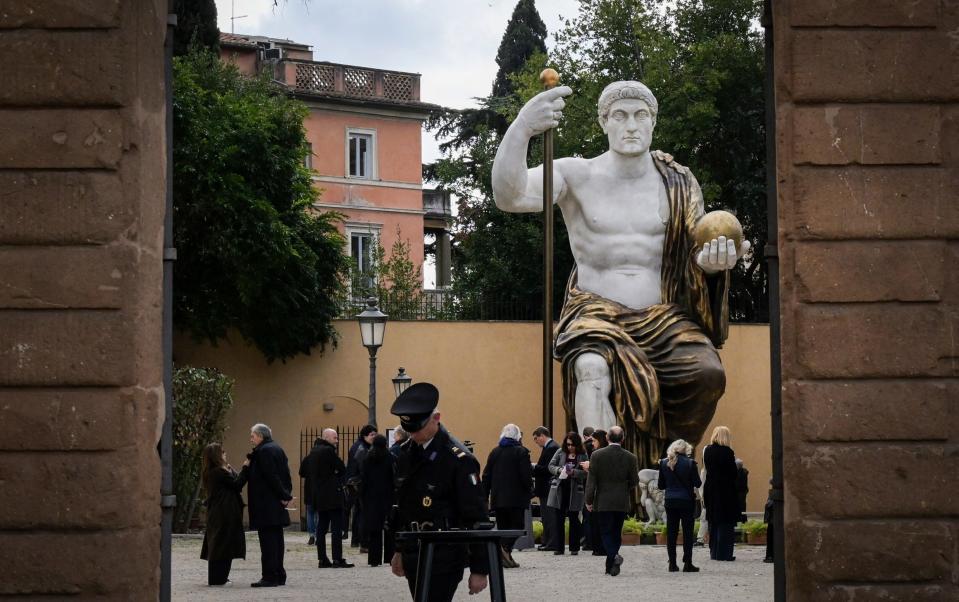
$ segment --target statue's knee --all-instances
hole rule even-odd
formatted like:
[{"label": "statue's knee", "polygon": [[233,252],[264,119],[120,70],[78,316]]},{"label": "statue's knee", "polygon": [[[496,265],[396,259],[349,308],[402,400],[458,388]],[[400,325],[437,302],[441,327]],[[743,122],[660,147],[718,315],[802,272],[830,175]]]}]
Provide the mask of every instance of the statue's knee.
[{"label": "statue's knee", "polygon": [[585,353],[576,358],[574,367],[577,381],[590,381],[601,380],[609,377],[610,373],[608,365],[603,357],[594,353]]}]

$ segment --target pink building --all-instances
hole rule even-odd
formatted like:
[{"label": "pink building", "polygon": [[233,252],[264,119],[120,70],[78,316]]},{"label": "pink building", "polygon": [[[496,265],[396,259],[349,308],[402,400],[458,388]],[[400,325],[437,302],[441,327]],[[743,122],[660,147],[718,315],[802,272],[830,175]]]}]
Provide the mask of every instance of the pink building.
[{"label": "pink building", "polygon": [[334,210],[346,215],[343,226],[348,243],[348,253],[359,268],[367,267],[376,239],[388,252],[398,237],[410,241],[411,259],[418,267],[424,264],[424,236],[436,236],[436,285],[441,288],[449,284],[450,262],[449,230],[450,214],[449,194],[439,190],[423,190],[421,135],[423,123],[437,106],[420,101],[420,74],[315,61],[310,46],[285,40],[256,36],[220,33],[221,59],[235,63],[243,72],[252,73],[264,68],[271,69],[275,79],[288,87],[292,95],[310,107],[305,125],[312,152],[304,161],[314,170],[314,185],[322,192],[315,208],[322,210]]}]

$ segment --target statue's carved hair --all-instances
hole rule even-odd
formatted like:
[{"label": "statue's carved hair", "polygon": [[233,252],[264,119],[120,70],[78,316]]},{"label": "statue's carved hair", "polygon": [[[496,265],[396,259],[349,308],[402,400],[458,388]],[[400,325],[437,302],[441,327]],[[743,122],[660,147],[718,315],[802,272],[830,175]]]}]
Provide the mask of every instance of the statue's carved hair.
[{"label": "statue's carved hair", "polygon": [[658,102],[650,89],[639,81],[618,81],[610,84],[604,89],[600,96],[598,103],[598,114],[600,119],[605,121],[608,117],[611,105],[616,101],[622,99],[638,99],[646,102],[650,109],[654,123],[658,112]]}]

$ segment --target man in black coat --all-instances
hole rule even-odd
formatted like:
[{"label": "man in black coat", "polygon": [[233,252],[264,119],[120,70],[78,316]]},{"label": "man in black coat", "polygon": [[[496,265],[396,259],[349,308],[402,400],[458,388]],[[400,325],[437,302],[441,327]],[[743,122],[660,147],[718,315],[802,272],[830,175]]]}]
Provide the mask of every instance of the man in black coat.
[{"label": "man in black coat", "polygon": [[[315,545],[316,527],[316,514],[312,500],[312,491],[313,487],[307,469],[309,463],[310,453],[301,459],[299,471],[299,476],[304,479],[303,492],[303,502],[306,514],[306,521],[307,531],[309,535],[307,545]],[[318,436],[314,442],[313,450],[319,445],[322,439]]]},{"label": "man in black coat", "polygon": [[[537,549],[543,551],[553,551],[558,549],[558,542],[555,538],[552,526],[556,522],[553,514],[556,510],[547,506],[547,500],[550,488],[552,476],[548,469],[549,464],[559,447],[557,443],[550,437],[550,431],[544,426],[539,426],[532,433],[533,440],[542,450],[538,460],[533,469],[535,481],[534,492],[539,501],[539,505],[543,527],[542,543]],[[560,534],[561,538],[565,534]]]},{"label": "man in black coat", "polygon": [[622,447],[625,435],[622,426],[612,426],[608,432],[609,445],[593,452],[590,461],[585,493],[587,509],[591,512],[600,533],[606,556],[606,574],[618,576],[624,558],[618,553],[621,545],[622,527],[632,503],[633,491],[638,486],[638,460],[636,456]]},{"label": "man in black coat", "polygon": [[[354,566],[343,559],[342,542],[345,475],[347,469],[337,453],[338,433],[333,429],[326,428],[300,469],[300,473],[311,486],[311,496],[313,509],[316,514],[316,543],[319,568],[350,568]],[[331,532],[332,563],[326,552],[326,533]]]},{"label": "man in black coat", "polygon": [[256,424],[251,428],[250,441],[254,448],[248,456],[243,468],[248,485],[248,500],[250,528],[257,531],[261,553],[262,576],[260,581],[251,584],[252,587],[270,587],[286,585],[286,572],[283,566],[284,551],[283,528],[291,524],[287,507],[292,500],[292,483],[287,456],[281,447],[273,441],[271,429],[266,424]]},{"label": "man in black coat", "polygon": [[378,434],[375,426],[368,424],[361,428],[360,434],[356,441],[351,445],[348,456],[346,478],[348,486],[347,513],[352,512],[352,518],[350,522],[351,534],[351,547],[361,547],[361,552],[366,553],[366,544],[362,519],[362,507],[359,497],[359,493],[363,459],[371,447],[373,438]]},{"label": "man in black coat", "polygon": [[[440,423],[440,414],[436,410],[439,393],[435,386],[428,383],[418,383],[409,387],[394,402],[390,412],[400,417],[402,426],[411,436],[403,446],[396,468],[396,518],[393,522],[394,531],[470,529],[488,521],[487,507],[480,479],[478,462],[461,443],[451,436]],[[487,585],[489,566],[483,545],[469,546],[458,544],[437,545],[432,564],[432,575],[428,597],[431,602],[446,602],[452,600],[466,566],[470,567],[469,594],[480,593]],[[392,573],[407,579],[411,594],[416,598],[416,579],[419,566],[419,548],[415,543],[398,540],[391,564]]]},{"label": "man in black coat", "polygon": [[[489,454],[483,473],[482,481],[485,491],[490,498],[490,507],[495,510],[497,528],[504,530],[525,530],[525,514],[530,505],[530,499],[533,493],[532,468],[529,450],[521,445],[521,431],[516,424],[507,424],[502,430],[499,443]],[[519,566],[511,554],[515,540],[503,541],[503,565],[507,568],[515,568]]]}]

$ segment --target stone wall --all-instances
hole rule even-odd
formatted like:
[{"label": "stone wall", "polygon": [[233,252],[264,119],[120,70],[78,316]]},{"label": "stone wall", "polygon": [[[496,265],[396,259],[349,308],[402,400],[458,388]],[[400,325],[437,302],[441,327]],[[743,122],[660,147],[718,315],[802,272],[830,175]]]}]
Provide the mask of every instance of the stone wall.
[{"label": "stone wall", "polygon": [[793,0],[774,3],[774,13],[781,284],[783,406],[787,584],[789,600],[959,599],[959,522],[956,513],[959,490],[959,426],[956,418],[959,309],[959,202],[955,199],[959,173],[959,63],[955,33],[959,27],[959,2],[931,0]]},{"label": "stone wall", "polygon": [[159,462],[156,451],[163,400],[161,335],[162,245],[166,155],[163,47],[167,13],[165,0],[48,0],[46,2],[0,2],[0,259],[0,595],[103,596],[113,599],[157,599],[160,551]]},{"label": "stone wall", "polygon": [[[483,465],[498,441],[502,426],[513,421],[525,432],[524,445],[536,450],[529,433],[542,423],[541,324],[530,322],[462,322],[390,321],[377,360],[377,421],[381,430],[399,423],[389,412],[394,396],[391,380],[402,365],[416,382],[430,381],[440,389],[441,420],[458,438],[475,442],[474,452]],[[195,343],[182,334],[175,339],[174,354],[177,364],[216,367],[236,379],[233,409],[229,415],[224,447],[235,466],[249,449],[249,427],[260,421],[270,425],[277,441],[285,448],[295,475],[300,461],[298,443],[301,429],[366,424],[368,413],[368,353],[359,340],[359,329],[355,321],[338,321],[334,323],[341,337],[338,348],[269,365],[257,350],[239,341],[219,343],[217,347]],[[734,448],[750,471],[749,511],[763,512],[771,469],[769,334],[768,325],[731,325],[729,338],[720,353],[727,375],[727,387],[712,423],[706,430],[707,438],[715,425],[726,424],[732,431]],[[556,361],[554,376],[554,431],[561,432],[567,420],[563,410],[560,365]]]}]

